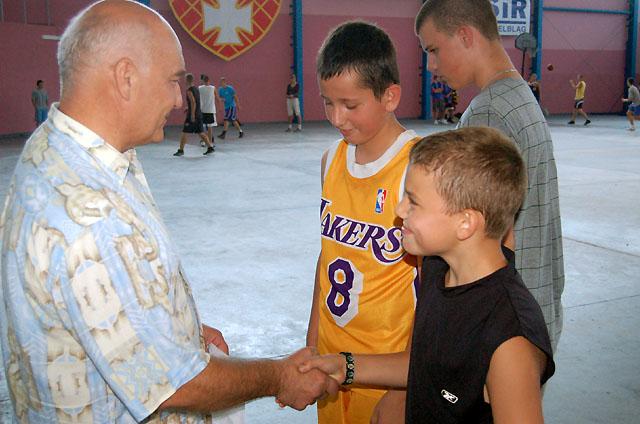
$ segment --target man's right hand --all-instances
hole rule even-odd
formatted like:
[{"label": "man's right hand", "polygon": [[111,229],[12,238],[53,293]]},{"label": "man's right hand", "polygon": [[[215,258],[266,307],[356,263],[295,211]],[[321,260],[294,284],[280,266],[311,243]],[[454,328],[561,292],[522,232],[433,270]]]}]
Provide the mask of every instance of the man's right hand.
[{"label": "man's right hand", "polygon": [[280,387],[277,396],[277,402],[282,406],[289,406],[297,410],[302,410],[328,394],[333,396],[338,390],[338,383],[333,379],[317,369],[314,369],[304,374],[299,371],[300,365],[316,354],[315,349],[307,347],[300,350],[283,360],[280,378]]}]

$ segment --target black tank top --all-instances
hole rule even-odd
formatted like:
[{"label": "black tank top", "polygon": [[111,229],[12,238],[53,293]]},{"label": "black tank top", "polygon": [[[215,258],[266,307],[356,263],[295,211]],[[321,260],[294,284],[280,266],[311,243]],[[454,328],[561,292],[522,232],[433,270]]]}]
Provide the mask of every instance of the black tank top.
[{"label": "black tank top", "polygon": [[[195,117],[196,121],[200,119],[201,121],[202,116],[199,90],[196,87],[192,86],[186,89],[191,92],[195,100]],[[187,110],[187,116],[190,117],[191,115],[191,104],[188,100],[188,95],[186,100],[188,112]]]},{"label": "black tank top", "polygon": [[413,333],[407,392],[406,423],[436,423],[440,424],[457,423],[493,423],[490,405],[484,402],[483,390],[493,352],[504,342],[516,336],[523,336],[547,354],[547,365],[541,380],[541,385],[554,373],[555,367],[552,357],[551,345],[540,307],[523,283],[514,266],[514,254],[507,249],[503,249],[509,265],[478,281],[456,287],[444,287],[444,277],[449,268],[446,262],[438,257],[426,257],[423,263],[423,284],[419,295]]}]

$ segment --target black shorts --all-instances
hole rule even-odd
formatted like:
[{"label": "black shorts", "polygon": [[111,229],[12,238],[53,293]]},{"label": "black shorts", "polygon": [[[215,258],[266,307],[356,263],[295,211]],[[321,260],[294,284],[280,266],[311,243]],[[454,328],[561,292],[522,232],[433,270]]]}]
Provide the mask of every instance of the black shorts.
[{"label": "black shorts", "polygon": [[185,121],[182,132],[185,133],[190,133],[199,134],[203,132],[204,132],[202,118],[197,116],[195,121],[191,121],[188,117]]},{"label": "black shorts", "polygon": [[574,107],[574,109],[583,109],[584,99],[579,99],[581,100],[575,100]]},{"label": "black shorts", "polygon": [[203,124],[208,125],[213,125],[215,122],[215,118],[213,113],[204,113],[202,114],[203,120]]}]

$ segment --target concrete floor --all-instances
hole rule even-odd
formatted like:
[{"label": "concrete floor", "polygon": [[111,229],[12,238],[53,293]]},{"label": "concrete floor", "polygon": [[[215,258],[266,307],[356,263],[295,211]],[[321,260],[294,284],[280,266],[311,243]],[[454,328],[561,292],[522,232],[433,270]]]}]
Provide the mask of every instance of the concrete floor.
[{"label": "concrete floor", "polygon": [[[294,351],[303,345],[312,292],[314,268],[319,246],[319,164],[322,151],[339,135],[326,123],[310,123],[301,134],[285,134],[283,124],[246,125],[246,137],[239,141],[233,131],[225,141],[218,141],[216,153],[205,158],[193,139],[182,158],[171,157],[176,148],[177,130],[169,129],[166,143],[139,148],[139,154],[153,192],[180,251],[203,321],[223,330],[234,356],[275,356]],[[550,119],[559,173],[566,267],[565,326],[556,357],[557,371],[547,386],[544,403],[547,423],[640,423],[640,241],[640,133],[627,133],[625,119],[617,116],[594,117],[592,127],[567,127],[562,116]],[[304,424],[314,422],[315,408],[299,413],[289,409],[280,410],[270,398],[247,404],[247,424],[269,423]],[[0,140],[0,200],[4,195],[24,140]],[[405,123],[422,135],[443,129],[416,120]],[[0,387],[0,422],[8,421],[6,388]]]}]

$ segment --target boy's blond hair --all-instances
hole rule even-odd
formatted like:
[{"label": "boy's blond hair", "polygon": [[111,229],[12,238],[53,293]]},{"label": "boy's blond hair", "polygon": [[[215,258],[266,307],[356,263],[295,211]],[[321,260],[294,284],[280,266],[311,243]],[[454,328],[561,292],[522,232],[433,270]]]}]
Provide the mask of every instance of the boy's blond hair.
[{"label": "boy's blond hair", "polygon": [[410,156],[411,165],[420,167],[433,174],[437,192],[442,198],[446,206],[446,213],[451,214],[467,209],[472,209],[481,212],[485,219],[485,232],[488,238],[501,239],[513,224],[517,213],[525,198],[527,187],[527,174],[524,162],[515,144],[500,131],[486,127],[471,127],[433,134],[422,139],[412,148]]}]

